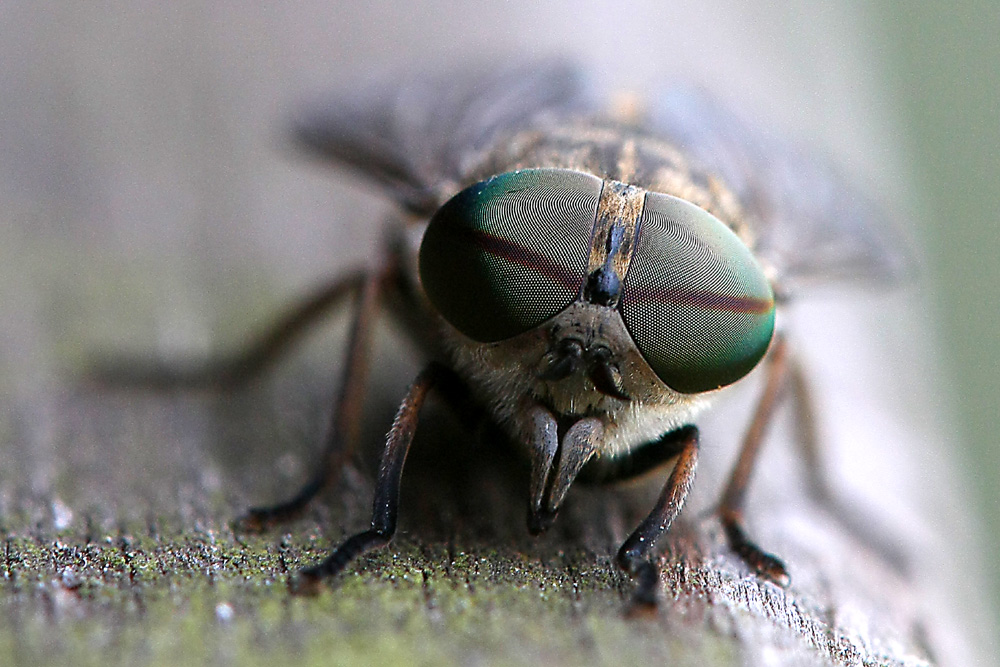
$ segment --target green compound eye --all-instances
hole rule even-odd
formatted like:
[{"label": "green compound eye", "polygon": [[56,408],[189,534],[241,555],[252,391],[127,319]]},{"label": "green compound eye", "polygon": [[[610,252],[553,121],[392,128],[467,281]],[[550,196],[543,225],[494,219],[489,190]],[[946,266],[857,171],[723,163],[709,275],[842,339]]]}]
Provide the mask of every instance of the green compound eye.
[{"label": "green compound eye", "polygon": [[773,334],[775,310],[772,288],[750,251],[730,229],[706,211],[682,199],[658,193],[648,193],[640,221],[637,246],[624,282],[620,308],[625,325],[645,360],[665,384],[684,394],[711,390],[734,382],[751,371],[765,354]]},{"label": "green compound eye", "polygon": [[530,330],[563,310],[576,299],[587,268],[590,238],[602,187],[601,178],[579,172],[556,169],[529,169],[502,174],[464,189],[449,201],[431,218],[419,251],[419,273],[425,292],[436,309],[459,331],[478,342],[496,342]]}]

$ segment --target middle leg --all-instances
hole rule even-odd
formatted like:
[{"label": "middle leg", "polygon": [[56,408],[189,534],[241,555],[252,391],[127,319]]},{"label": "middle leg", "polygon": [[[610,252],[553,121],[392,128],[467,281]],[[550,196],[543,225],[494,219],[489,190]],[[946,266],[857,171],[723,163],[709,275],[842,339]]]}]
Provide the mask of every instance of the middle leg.
[{"label": "middle leg", "polygon": [[659,568],[651,556],[657,541],[669,528],[683,507],[693,481],[697,464],[698,448],[698,429],[693,426],[687,426],[670,433],[667,437],[675,437],[681,448],[677,461],[653,509],[647,517],[622,545],[617,555],[617,564],[636,579],[637,587],[633,596],[633,607],[650,608],[656,606],[656,594],[659,582]]},{"label": "middle leg", "polygon": [[744,526],[744,506],[750,476],[755,466],[767,427],[771,422],[780,397],[787,383],[788,357],[787,344],[782,337],[776,336],[767,364],[765,386],[742,444],[739,456],[718,509],[721,522],[731,548],[737,555],[760,575],[781,586],[786,586],[791,582],[786,567],[780,559],[762,549],[747,536]]},{"label": "middle leg", "polygon": [[336,407],[332,414],[320,465],[302,488],[290,499],[274,505],[251,508],[235,523],[242,531],[259,532],[276,524],[293,519],[302,513],[310,501],[335,480],[355,449],[359,435],[363,401],[368,377],[373,324],[377,313],[381,294],[392,274],[389,270],[371,271],[364,279],[359,295],[348,343],[346,364],[336,402]]}]

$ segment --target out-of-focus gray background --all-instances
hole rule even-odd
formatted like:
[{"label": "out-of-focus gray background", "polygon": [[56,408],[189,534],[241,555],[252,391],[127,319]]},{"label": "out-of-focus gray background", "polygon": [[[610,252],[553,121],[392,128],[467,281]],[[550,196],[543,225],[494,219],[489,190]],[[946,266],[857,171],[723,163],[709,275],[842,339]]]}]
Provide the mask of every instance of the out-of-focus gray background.
[{"label": "out-of-focus gray background", "polygon": [[[0,6],[0,406],[0,516],[21,507],[24,495],[43,497],[54,484],[142,484],[117,468],[140,467],[150,479],[163,474],[158,460],[102,462],[94,451],[90,468],[67,470],[52,459],[62,434],[79,426],[57,401],[68,371],[79,367],[94,349],[163,354],[198,354],[230,344],[286,300],[340,268],[372,257],[385,204],[362,183],[296,157],[282,131],[285,120],[302,97],[391,68],[568,54],[587,64],[600,84],[641,91],[650,83],[678,76],[702,83],[752,117],[767,118],[825,149],[874,195],[896,211],[927,259],[926,329],[912,334],[939,351],[941,373],[927,379],[941,403],[930,408],[954,415],[954,455],[965,469],[990,554],[1000,548],[1000,452],[996,435],[1000,313],[993,294],[999,283],[1000,72],[1000,10],[990,0],[959,0],[943,10],[929,4],[770,2],[489,3],[467,2],[276,3],[136,2],[39,3],[13,0]],[[320,427],[291,407],[275,439],[299,442]],[[209,471],[192,446],[191,475]],[[191,434],[174,424],[180,442]],[[330,379],[317,369],[316,383]]]}]

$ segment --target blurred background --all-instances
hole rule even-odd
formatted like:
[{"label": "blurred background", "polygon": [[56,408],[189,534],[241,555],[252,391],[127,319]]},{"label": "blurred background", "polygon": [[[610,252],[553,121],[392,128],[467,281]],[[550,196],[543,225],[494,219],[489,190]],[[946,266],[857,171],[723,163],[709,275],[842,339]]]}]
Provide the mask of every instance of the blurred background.
[{"label": "blurred background", "polygon": [[[775,125],[829,153],[854,180],[893,211],[925,258],[919,326],[907,334],[930,355],[923,378],[929,413],[950,415],[947,449],[968,480],[969,520],[981,522],[982,550],[994,570],[991,589],[1000,592],[996,553],[1000,545],[1000,447],[996,446],[1000,313],[994,293],[1000,282],[1000,113],[1000,8],[991,0],[957,0],[947,6],[850,0],[835,2],[743,2],[509,3],[444,0],[428,3],[371,2],[221,3],[191,1],[51,3],[7,0],[0,7],[0,413],[0,518],[78,477],[108,488],[124,483],[109,472],[60,466],[58,441],[77,425],[56,400],[69,370],[80,369],[94,349],[145,355],[197,355],[227,346],[287,300],[341,268],[373,257],[386,204],[364,184],[297,156],[284,133],[286,120],[302,98],[397,67],[431,67],[474,58],[501,61],[564,53],[583,61],[600,85],[641,92],[654,82],[679,77],[702,83],[743,113]],[[151,479],[163,473],[154,460],[143,463]],[[207,469],[193,452],[188,473]],[[309,440],[292,431],[279,435],[287,441]],[[86,501],[100,505],[100,491]]]},{"label": "blurred background", "polygon": [[937,380],[942,402],[956,419],[956,455],[968,474],[982,513],[986,559],[992,569],[994,600],[1000,599],[1000,450],[998,409],[1000,394],[1000,312],[993,295],[1000,282],[1000,78],[1000,6],[988,1],[962,0],[946,8],[920,4],[903,6],[870,2],[868,21],[884,85],[895,115],[911,185],[910,211],[921,230],[931,287],[930,304],[944,376]]}]

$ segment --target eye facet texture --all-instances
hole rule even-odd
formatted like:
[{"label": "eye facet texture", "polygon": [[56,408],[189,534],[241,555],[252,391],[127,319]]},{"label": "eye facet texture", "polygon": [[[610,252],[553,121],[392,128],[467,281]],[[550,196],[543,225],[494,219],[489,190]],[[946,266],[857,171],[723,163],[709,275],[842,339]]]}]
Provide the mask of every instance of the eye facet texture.
[{"label": "eye facet texture", "polygon": [[[505,173],[468,187],[450,200],[431,218],[419,252],[420,279],[431,303],[459,331],[478,342],[495,342],[529,331],[562,311],[579,297],[586,274],[592,234],[603,185],[601,179],[586,173],[556,169],[530,169]],[[686,394],[707,391],[735,382],[753,369],[764,355],[773,336],[775,311],[772,288],[751,252],[735,234],[713,215],[685,200],[659,193],[647,193],[638,226],[638,239],[622,287],[618,309],[637,348],[657,376],[672,389]]]},{"label": "eye facet texture", "polygon": [[555,169],[529,169],[502,174],[465,189],[446,203],[431,219],[420,248],[419,271],[424,290],[434,306],[458,331],[479,342],[495,342],[528,331],[560,312],[577,298],[587,267],[591,232],[602,187],[601,178],[579,172]]},{"label": "eye facet texture", "polygon": [[765,354],[773,334],[775,309],[772,289],[751,252],[733,232],[710,213],[682,199],[658,193],[648,193],[640,222],[637,245],[624,283],[620,309],[625,325],[643,357],[664,383],[679,392],[692,393],[711,390],[734,382],[750,372]]}]

